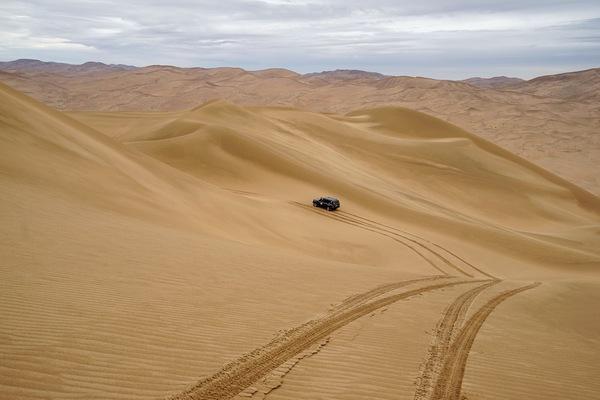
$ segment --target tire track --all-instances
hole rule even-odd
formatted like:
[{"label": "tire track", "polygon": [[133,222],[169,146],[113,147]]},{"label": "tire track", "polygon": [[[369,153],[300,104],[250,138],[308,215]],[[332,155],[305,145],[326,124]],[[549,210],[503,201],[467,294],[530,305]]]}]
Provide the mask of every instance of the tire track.
[{"label": "tire track", "polygon": [[506,291],[494,297],[481,307],[465,324],[452,343],[448,350],[445,358],[437,381],[429,398],[432,400],[460,400],[462,383],[469,353],[476,336],[486,319],[498,305],[510,297],[522,292],[536,287],[540,285],[539,282],[511,290]]},{"label": "tire track", "polygon": [[339,213],[346,215],[346,214],[355,218],[366,221],[368,223],[376,225],[383,227],[408,235],[412,236],[437,248],[448,254],[474,270],[487,277],[491,279],[496,279],[498,278],[482,270],[458,255],[457,254],[438,244],[420,236],[410,232],[402,230],[398,228],[383,224],[367,218],[345,211],[339,211]]},{"label": "tire track", "polygon": [[[353,296],[325,316],[308,322],[295,328],[276,338],[266,345],[255,350],[226,365],[214,375],[202,380],[188,390],[170,397],[171,400],[220,400],[232,398],[274,369],[325,338],[342,327],[359,318],[398,301],[429,291],[457,285],[483,281],[469,280],[453,280],[449,282],[442,278],[444,282],[433,283],[403,292],[382,297],[378,297],[384,293],[397,289],[392,285],[384,285],[358,296]],[[405,282],[400,282],[396,284],[405,286]],[[441,278],[432,277],[433,281]]]},{"label": "tire track", "polygon": [[[441,261],[447,266],[467,277],[473,278],[474,275],[464,270],[449,260],[441,254],[415,239],[410,238],[398,232],[404,232],[393,227],[394,231],[387,230],[384,224],[362,222],[352,217],[348,217],[346,212],[338,211],[334,213],[321,211],[302,203],[293,201],[292,204],[340,222],[355,226],[365,230],[370,231],[389,238],[403,245],[411,250],[418,255],[434,268],[446,275],[451,275],[446,271],[440,267],[429,257],[425,253],[431,255],[436,259]],[[488,278],[495,279],[494,277],[476,268],[474,268]],[[448,254],[454,254],[449,251],[445,250]],[[443,249],[440,245],[437,246]]]},{"label": "tire track", "polygon": [[300,203],[296,202],[292,202],[293,205],[299,206],[307,210],[334,220],[340,222],[355,226],[361,229],[376,233],[377,234],[385,236],[399,243],[408,248],[424,260],[431,266],[438,271],[447,276],[451,275],[443,269],[438,266],[424,254],[416,248],[393,236],[382,232],[377,229],[369,228],[357,223],[343,220],[330,213],[322,212],[310,206]]},{"label": "tire track", "polygon": [[433,389],[450,344],[460,327],[469,308],[477,296],[486,289],[499,283],[501,281],[493,281],[485,283],[463,293],[454,300],[446,309],[436,327],[434,342],[429,351],[429,356],[423,368],[414,399],[417,400],[423,400],[431,397]]},{"label": "tire track", "polygon": [[415,283],[439,280],[442,279],[448,279],[449,277],[441,275],[436,275],[427,277],[381,285],[363,293],[353,295],[347,298],[340,304],[333,308],[332,312],[340,312],[344,310],[352,308],[352,307],[366,302],[386,293],[390,292]]},{"label": "tire track", "polygon": [[437,259],[447,266],[455,270],[461,274],[468,277],[475,277],[470,273],[461,268],[439,253],[431,248],[415,239],[409,237],[399,233],[374,224],[366,223],[346,215],[341,212],[333,217],[363,227],[374,229],[378,231],[383,235],[387,236],[392,235],[401,238],[410,242],[433,255]]}]

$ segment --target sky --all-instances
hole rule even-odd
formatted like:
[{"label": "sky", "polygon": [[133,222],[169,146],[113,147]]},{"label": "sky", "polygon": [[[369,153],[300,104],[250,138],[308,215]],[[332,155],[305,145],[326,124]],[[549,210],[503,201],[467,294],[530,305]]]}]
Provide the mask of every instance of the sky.
[{"label": "sky", "polygon": [[141,66],[163,64],[191,67],[235,66],[251,70],[280,67],[303,73],[337,69],[360,69],[394,75],[424,76],[441,79],[462,79],[475,76],[488,77],[502,75],[529,78],[541,75],[600,67],[600,0],[515,0],[493,1],[459,0],[359,0],[297,0],[179,0],[23,1],[1,0],[0,5],[0,60],[7,61],[23,58],[72,63],[91,61]]}]

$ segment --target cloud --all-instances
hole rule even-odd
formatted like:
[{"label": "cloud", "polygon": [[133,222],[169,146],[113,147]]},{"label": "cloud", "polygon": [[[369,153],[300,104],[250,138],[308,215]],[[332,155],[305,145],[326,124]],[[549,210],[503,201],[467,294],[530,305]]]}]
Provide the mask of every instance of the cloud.
[{"label": "cloud", "polygon": [[127,2],[104,0],[83,2],[70,0],[58,2],[48,0],[24,1],[5,0],[0,6],[0,57],[6,60],[25,56],[31,58],[50,57],[54,61],[83,62],[93,57],[99,61],[140,65],[161,63],[188,66],[209,66],[228,65],[248,68],[285,67],[304,72],[335,68],[374,69],[385,73],[423,75],[446,78],[462,78],[472,75],[491,75],[499,71],[503,74],[527,77],[542,73],[590,67],[600,65],[600,44],[594,39],[600,35],[600,5],[599,1],[577,0],[568,2],[553,0],[509,0],[498,2],[468,0],[419,2],[400,0],[359,1],[289,0],[172,0],[167,4],[157,0],[135,0]]}]

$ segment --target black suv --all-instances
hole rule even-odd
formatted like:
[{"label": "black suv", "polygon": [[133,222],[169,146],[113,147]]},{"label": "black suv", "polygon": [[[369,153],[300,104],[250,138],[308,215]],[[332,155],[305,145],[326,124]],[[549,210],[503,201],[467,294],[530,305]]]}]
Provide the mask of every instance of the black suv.
[{"label": "black suv", "polygon": [[332,211],[340,207],[340,203],[338,199],[333,197],[319,197],[321,198],[314,199],[313,202],[313,206],[323,208],[329,211]]}]

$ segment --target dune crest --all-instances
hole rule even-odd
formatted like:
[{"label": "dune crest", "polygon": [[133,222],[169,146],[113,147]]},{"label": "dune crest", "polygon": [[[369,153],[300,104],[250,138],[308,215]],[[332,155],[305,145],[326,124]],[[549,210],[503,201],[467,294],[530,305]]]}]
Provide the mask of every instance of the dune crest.
[{"label": "dune crest", "polygon": [[301,75],[285,69],[271,69],[260,71],[247,71],[240,68],[181,68],[164,65],[137,67],[91,63],[76,65],[43,62],[35,60],[17,60],[0,64],[0,80],[58,109],[73,111],[172,111],[188,109],[209,100],[224,99],[245,106],[285,106],[318,112],[345,113],[360,109],[392,105],[405,107],[432,115],[457,125],[511,151],[596,194],[600,194],[600,183],[596,171],[600,145],[597,133],[600,128],[600,112],[597,93],[600,86],[600,68],[540,77],[527,81],[503,77],[487,79],[475,78],[462,81],[439,80],[421,77],[389,76],[366,71],[340,70]]}]

